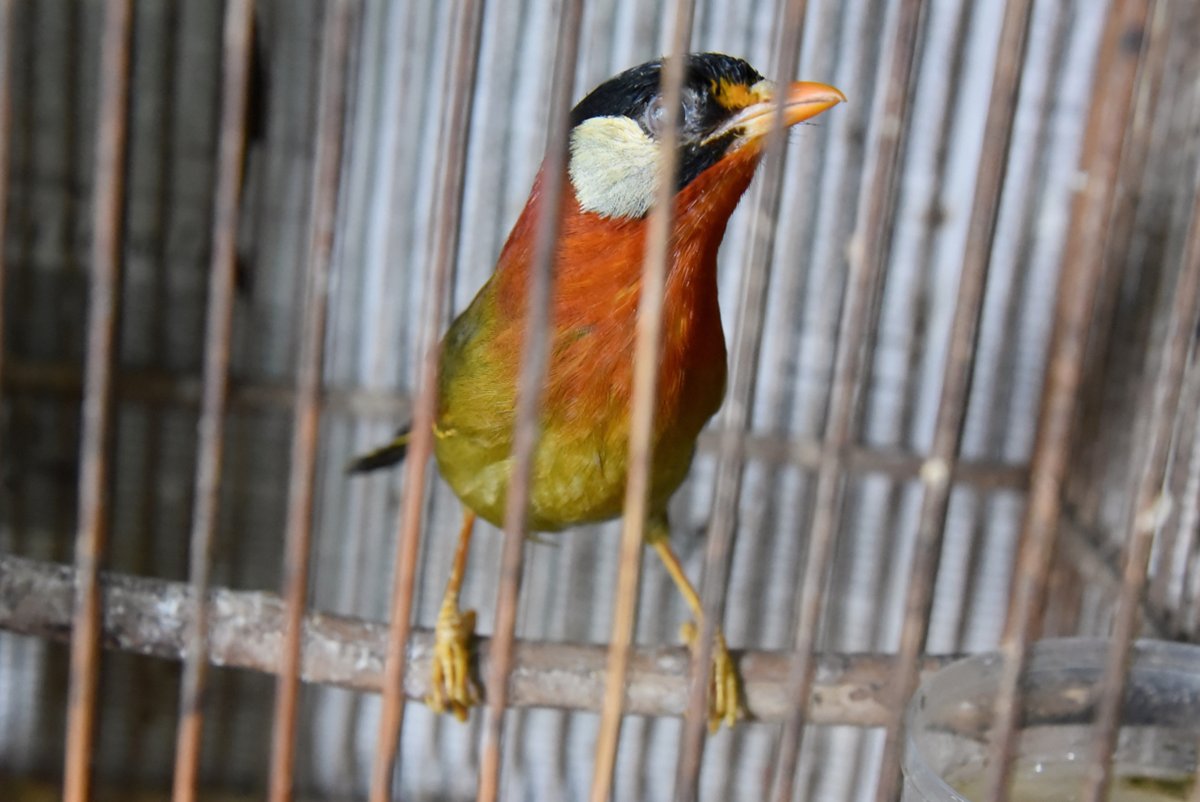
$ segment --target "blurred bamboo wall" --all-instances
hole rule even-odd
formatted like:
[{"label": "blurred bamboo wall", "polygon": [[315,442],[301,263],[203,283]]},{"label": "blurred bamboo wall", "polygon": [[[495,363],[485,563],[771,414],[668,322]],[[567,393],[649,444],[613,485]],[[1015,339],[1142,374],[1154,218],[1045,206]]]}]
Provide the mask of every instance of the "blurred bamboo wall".
[{"label": "blurred bamboo wall", "polygon": [[[387,619],[400,474],[346,478],[347,458],[384,440],[405,417],[417,365],[434,166],[452,2],[362,0],[354,41],[326,357],[312,607],[381,621]],[[917,472],[930,444],[1004,6],[1001,0],[927,0],[886,271],[821,648],[842,652],[895,650],[920,496]],[[186,578],[219,95],[221,4],[203,0],[136,2],[110,570],[176,580]],[[791,134],[726,624],[733,647],[787,649],[815,473],[803,460],[823,431],[851,230],[869,167],[896,1],[809,0],[798,76],[838,85],[850,102]],[[983,651],[996,645],[1004,617],[1054,301],[1106,2],[1036,1],[988,286],[960,474],[951,503],[929,639],[931,652]],[[74,526],[100,12],[97,0],[17,0],[12,54],[13,84],[0,472],[0,552],[69,562]],[[1102,632],[1114,598],[1112,530],[1123,518],[1146,381],[1184,242],[1200,153],[1200,13],[1195,2],[1158,0],[1149,30],[1128,33],[1146,55],[1106,249],[1106,279],[1095,322],[1064,550],[1054,578],[1047,632]],[[315,0],[263,0],[256,11],[258,55],[240,235],[232,394],[214,582],[237,589],[278,590],[313,147],[316,77],[324,4]],[[558,5],[527,0],[490,0],[485,11],[452,310],[462,309],[488,274],[543,154]],[[518,635],[538,640],[605,642],[609,633],[617,542],[612,524],[529,545]],[[178,664],[106,652],[97,773],[117,787],[165,787],[169,779],[178,701]],[[66,677],[66,647],[0,632],[0,776],[53,778],[61,771]],[[317,799],[362,798],[377,733],[378,698],[326,687],[306,687],[302,699],[300,786]],[[512,717],[505,780],[509,799],[582,799],[590,777],[596,715],[536,709]],[[211,786],[255,792],[265,784],[273,680],[250,672],[214,669],[202,772]],[[402,744],[403,785],[412,800],[473,798],[478,716],[466,727],[411,706]],[[605,78],[665,50],[663,3],[588,0],[574,97]],[[871,793],[880,740],[876,731],[816,726],[803,754],[806,799],[860,799]],[[768,73],[780,12],[775,0],[699,0],[692,48],[740,54]],[[1153,563],[1152,598],[1168,636],[1196,634],[1195,527],[1182,504],[1167,522]],[[773,758],[776,727],[754,723],[711,740],[703,775],[704,799],[761,799]],[[632,718],[622,734],[617,799],[668,799],[680,722]],[[432,625],[457,527],[458,506],[443,484],[429,495],[417,621]],[[673,509],[674,538],[698,577],[715,465],[709,439]],[[637,640],[673,644],[687,613],[659,568],[647,566]],[[489,530],[476,540],[464,600],[491,627],[500,539]],[[744,202],[720,252],[726,332],[734,326],[749,223]],[[1195,496],[1200,453],[1195,417],[1183,420],[1171,482]]]}]

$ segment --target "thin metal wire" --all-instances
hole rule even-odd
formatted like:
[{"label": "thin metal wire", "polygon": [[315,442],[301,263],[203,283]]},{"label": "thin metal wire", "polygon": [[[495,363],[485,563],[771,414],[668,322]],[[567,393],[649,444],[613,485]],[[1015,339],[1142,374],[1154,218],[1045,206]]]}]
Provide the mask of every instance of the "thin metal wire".
[{"label": "thin metal wire", "polygon": [[715,633],[724,616],[734,538],[745,463],[740,455],[740,441],[749,427],[756,389],[766,307],[786,163],[786,136],[784,126],[785,91],[797,72],[808,0],[786,0],[782,10],[783,21],[777,41],[775,73],[778,92],[773,104],[771,125],[764,147],[765,172],[757,194],[750,237],[751,250],[743,272],[733,350],[731,387],[723,413],[712,518],[709,524],[701,590],[702,621],[691,671],[688,706],[677,765],[675,800],[692,800],[698,795],[700,771],[706,738],[707,700],[712,668],[711,660]]},{"label": "thin metal wire", "polygon": [[1170,316],[1162,347],[1161,359],[1152,391],[1147,445],[1134,492],[1134,502],[1126,522],[1127,548],[1121,589],[1114,620],[1111,642],[1107,654],[1093,732],[1092,753],[1088,766],[1083,799],[1098,802],[1106,796],[1111,776],[1112,753],[1115,748],[1133,638],[1139,623],[1139,601],[1145,588],[1150,550],[1170,502],[1164,495],[1164,481],[1172,449],[1175,421],[1189,353],[1200,318],[1200,194],[1199,190],[1194,201],[1185,254],[1174,290]]},{"label": "thin metal wire", "polygon": [[132,8],[131,0],[107,0],[101,42],[99,117],[97,127],[93,209],[93,231],[80,456],[79,515],[75,554],[77,578],[71,642],[64,794],[65,802],[86,802],[91,796],[90,768],[95,734],[96,700],[99,669],[100,627],[99,568],[105,550],[109,524],[111,431],[113,422],[113,376],[117,350],[122,232],[123,193],[125,170]]},{"label": "thin metal wire", "polygon": [[597,738],[590,798],[591,802],[606,802],[611,795],[624,705],[628,664],[636,617],[651,480],[652,436],[656,400],[668,249],[674,211],[675,177],[678,171],[679,116],[696,0],[676,0],[671,11],[670,57],[663,61],[660,77],[660,89],[666,116],[659,144],[655,203],[648,220],[638,312],[631,403],[628,466],[611,636],[609,644],[604,704]]},{"label": "thin metal wire", "polygon": [[548,362],[556,249],[561,224],[568,157],[569,115],[578,55],[579,34],[582,15],[582,0],[564,2],[560,15],[552,83],[547,151],[541,175],[541,203],[529,283],[523,350],[517,390],[511,471],[506,499],[500,581],[486,688],[487,707],[482,738],[482,755],[477,802],[491,802],[499,796],[504,715],[508,702],[508,685],[513,666],[515,632],[535,451],[539,434],[539,414]]},{"label": "thin metal wire", "polygon": [[430,288],[430,297],[421,326],[424,357],[421,364],[404,475],[404,494],[398,519],[398,542],[393,569],[392,609],[381,714],[371,779],[370,802],[385,802],[389,799],[405,709],[404,679],[414,597],[421,522],[436,403],[436,382],[441,332],[451,276],[459,245],[466,156],[473,111],[485,0],[468,0],[456,5],[457,15],[442,95],[448,98],[441,122],[442,146],[436,150],[438,183],[435,189],[435,233],[431,240],[426,286]]},{"label": "thin metal wire", "polygon": [[1080,165],[1084,183],[1075,200],[1057,293],[1054,327],[1031,465],[1031,488],[1021,534],[1005,628],[1000,647],[1002,662],[988,762],[985,800],[1001,802],[1007,793],[1009,770],[1015,751],[1019,714],[1019,684],[1044,595],[1062,509],[1062,489],[1071,457],[1074,423],[1090,324],[1098,287],[1103,275],[1105,235],[1119,166],[1125,123],[1131,103],[1141,47],[1140,36],[1130,37],[1129,32],[1143,30],[1151,2],[1147,0],[1116,0],[1105,23]]},{"label": "thin metal wire", "polygon": [[190,583],[195,609],[183,670],[172,799],[181,802],[195,801],[203,724],[203,700],[208,662],[209,628],[208,594],[212,549],[218,515],[233,317],[236,238],[246,134],[246,112],[254,0],[230,0],[225,9],[224,36],[224,67],[217,184],[214,207],[203,390],[198,428],[198,449],[190,547]]},{"label": "thin metal wire", "polygon": [[825,588],[833,557],[833,542],[840,525],[846,456],[851,440],[870,323],[880,280],[889,251],[898,182],[896,178],[909,111],[909,87],[912,79],[924,0],[904,0],[898,8],[882,114],[874,144],[877,155],[868,185],[861,196],[856,228],[851,244],[845,306],[840,326],[825,432],[825,454],[818,473],[810,540],[802,579],[789,688],[793,710],[784,726],[771,800],[790,802],[794,793],[796,767],[807,721],[807,710],[815,666],[814,656]]},{"label": "thin metal wire", "polygon": [[288,802],[292,797],[296,728],[301,662],[302,621],[307,597],[319,423],[325,335],[340,173],[348,59],[355,6],[354,0],[337,0],[327,8],[320,66],[311,227],[306,292],[296,379],[296,406],[289,482],[283,582],[286,609],[283,647],[275,698],[269,792],[271,802]]},{"label": "thin metal wire", "polygon": [[898,671],[892,676],[890,705],[876,802],[891,802],[899,793],[904,710],[917,681],[919,657],[925,646],[934,588],[940,560],[953,476],[959,453],[973,375],[980,322],[1001,195],[1003,190],[1032,11],[1032,0],[1008,0],[1003,21],[982,148],[956,306],[951,328],[931,452],[921,472],[923,495],[898,653]]}]

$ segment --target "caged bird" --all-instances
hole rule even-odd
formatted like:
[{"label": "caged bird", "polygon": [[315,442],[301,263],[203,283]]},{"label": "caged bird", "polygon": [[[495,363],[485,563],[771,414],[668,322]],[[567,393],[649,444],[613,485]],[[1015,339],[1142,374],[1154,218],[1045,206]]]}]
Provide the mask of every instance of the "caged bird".
[{"label": "caged bird", "polygon": [[[652,61],[622,72],[591,91],[572,110],[560,232],[555,254],[549,354],[529,505],[529,528],[542,533],[615,518],[622,512],[627,472],[635,334],[648,216],[656,196],[665,110],[660,85],[663,61]],[[700,601],[669,541],[668,501],[688,473],[700,430],[721,406],[726,384],[726,349],[718,307],[717,254],[730,216],[751,181],[762,152],[779,92],[783,92],[783,124],[791,127],[846,100],[837,88],[808,81],[778,87],[741,59],[717,53],[688,55],[679,117],[678,166],[667,267],[646,540],[661,559],[696,619],[682,633],[693,649],[701,614]],[[527,321],[527,292],[545,175],[539,172],[490,278],[443,336],[438,366],[434,451],[441,475],[465,506],[459,544],[436,625],[430,707],[463,719],[479,696],[468,669],[475,614],[459,608],[459,595],[475,516],[501,526],[510,470],[519,357]],[[733,725],[742,712],[737,672],[718,628],[709,696],[709,726]],[[394,464],[403,458],[408,436],[402,429],[394,441],[353,461],[349,470],[359,472]]]}]

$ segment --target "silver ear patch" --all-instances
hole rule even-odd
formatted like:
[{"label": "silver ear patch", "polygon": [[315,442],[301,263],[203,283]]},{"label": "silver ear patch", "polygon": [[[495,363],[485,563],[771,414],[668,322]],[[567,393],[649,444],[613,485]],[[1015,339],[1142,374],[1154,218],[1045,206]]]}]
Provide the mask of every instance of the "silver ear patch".
[{"label": "silver ear patch", "polygon": [[648,212],[655,198],[658,171],[659,147],[634,120],[623,116],[589,118],[578,125],[571,132],[569,173],[578,201],[583,209],[608,217],[640,218]]}]

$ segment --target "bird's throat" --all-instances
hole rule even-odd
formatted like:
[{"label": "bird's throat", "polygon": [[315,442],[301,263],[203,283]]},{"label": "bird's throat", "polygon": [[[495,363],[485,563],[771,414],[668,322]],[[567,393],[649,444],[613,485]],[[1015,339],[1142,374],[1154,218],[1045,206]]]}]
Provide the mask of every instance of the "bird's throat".
[{"label": "bird's throat", "polygon": [[[626,422],[632,388],[632,368],[648,223],[648,218],[607,218],[582,210],[570,190],[564,199],[555,272],[549,370],[544,404],[553,419],[594,426],[604,420]],[[660,426],[681,425],[693,435],[719,407],[724,391],[726,355],[717,295],[716,256],[729,218],[752,177],[757,155],[734,155],[703,172],[676,196],[665,289],[657,418]],[[496,342],[511,357],[513,380],[524,337],[529,276],[542,196],[540,174],[528,203],[503,250],[490,290],[494,295],[496,319],[505,330]]]},{"label": "bird's throat", "polygon": [[[562,206],[559,241],[556,263],[553,319],[557,325],[590,325],[637,310],[650,215],[634,218],[606,217],[582,210],[567,180]],[[752,178],[757,161],[757,152],[731,155],[701,174],[676,195],[667,267],[668,305],[673,294],[710,292],[715,305],[716,277],[716,255],[731,215]],[[538,223],[543,209],[543,175],[539,172],[528,201],[500,255],[494,280],[501,305],[511,312],[511,319],[523,319]],[[694,297],[679,297],[677,302],[688,305],[701,300]]]}]

